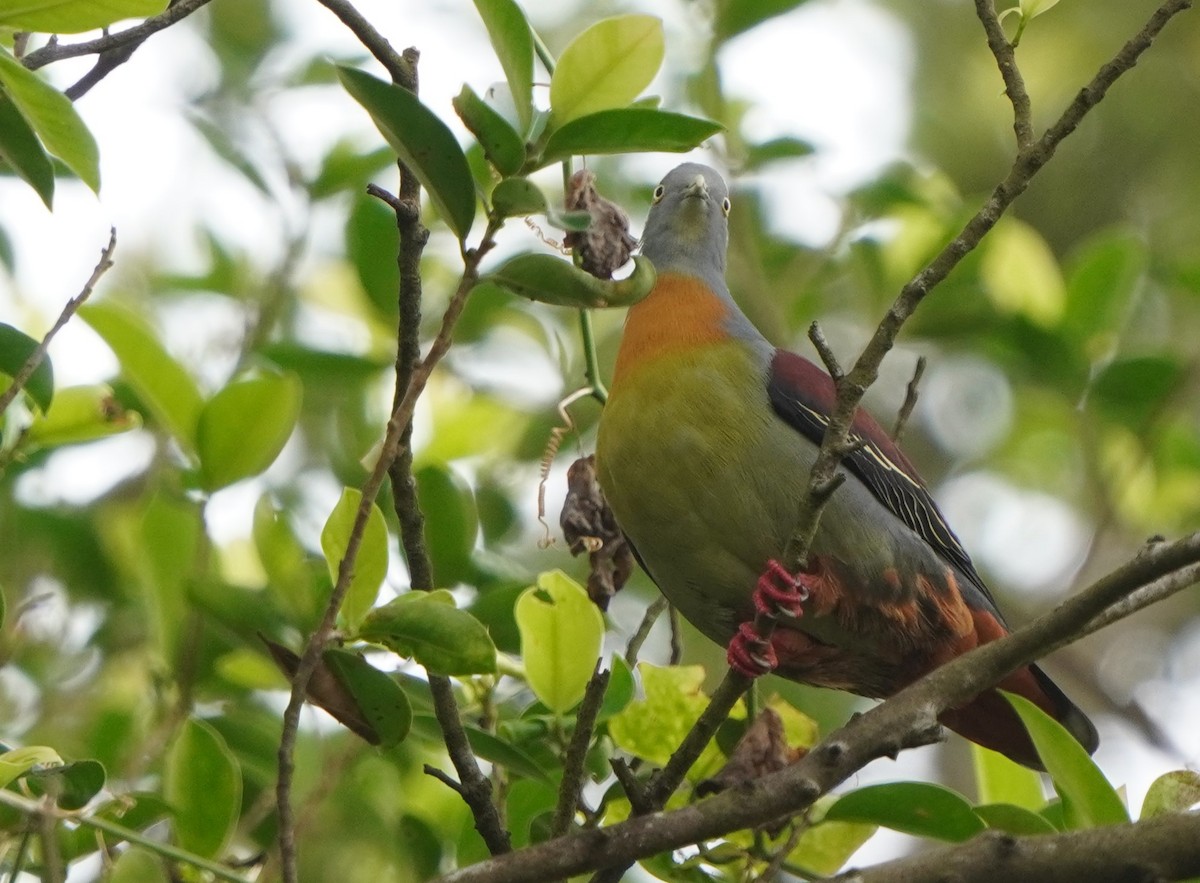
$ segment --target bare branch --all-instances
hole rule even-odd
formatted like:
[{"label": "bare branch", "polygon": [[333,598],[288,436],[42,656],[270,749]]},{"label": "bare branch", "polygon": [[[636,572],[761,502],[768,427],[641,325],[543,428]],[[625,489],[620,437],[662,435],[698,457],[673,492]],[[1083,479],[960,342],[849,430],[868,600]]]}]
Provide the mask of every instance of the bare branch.
[{"label": "bare branch", "polygon": [[569,829],[577,808],[584,776],[586,756],[611,674],[611,670],[601,670],[599,658],[593,674],[588,684],[576,716],[575,728],[563,762],[563,773],[551,829],[551,836],[559,836],[566,833]]},{"label": "bare branch", "polygon": [[665,597],[660,595],[657,599],[648,606],[638,628],[627,644],[624,660],[632,667],[637,663],[638,655],[654,624],[664,609],[668,607],[669,603]]},{"label": "bare branch", "polygon": [[321,4],[334,13],[385,68],[395,83],[413,92],[417,92],[417,78],[415,58],[411,62],[406,58],[408,50],[404,56],[396,52],[387,39],[383,37],[367,19],[350,3],[345,0],[318,0]]},{"label": "bare branch", "polygon": [[1014,47],[1005,37],[1001,23],[995,9],[994,0],[975,0],[976,11],[985,31],[989,48],[995,58],[1014,112],[1014,129],[1018,150],[1024,150],[1033,143],[1031,102],[1016,61]]},{"label": "bare branch", "polygon": [[841,883],[1005,883],[1017,880],[1027,883],[1058,883],[1065,880],[1085,880],[1089,883],[1124,883],[1136,880],[1168,881],[1191,878],[1200,873],[1200,813],[1166,814],[1142,822],[1048,835],[1018,838],[991,830],[963,844],[930,851],[861,870],[852,871],[832,879]]},{"label": "bare branch", "polygon": [[[635,860],[739,830],[756,827],[807,808],[816,799],[875,759],[894,756],[903,749],[937,740],[939,734],[938,715],[1000,681],[1006,674],[1075,639],[1099,614],[1141,588],[1186,571],[1194,577],[1200,558],[1199,533],[1156,548],[1119,568],[1052,611],[1008,636],[966,653],[833,732],[803,758],[789,767],[672,812],[638,816],[621,824],[560,838],[463,869],[444,877],[443,883],[524,883],[572,876],[593,868],[622,868]],[[1175,582],[1176,591],[1186,583],[1186,575]]]},{"label": "bare branch", "polygon": [[844,377],[844,372],[839,363],[834,352],[828,343],[818,322],[814,321],[810,324],[808,335],[824,364],[827,371],[836,384]]},{"label": "bare branch", "polygon": [[1083,87],[1057,121],[1035,142],[1018,152],[1007,176],[994,189],[991,195],[955,238],[903,288],[848,374],[838,384],[838,398],[810,476],[809,489],[802,504],[795,540],[783,565],[795,571],[807,560],[809,541],[819,520],[851,432],[853,418],[867,389],[876,381],[882,361],[893,346],[901,328],[930,291],[943,280],[982,239],[1052,157],[1063,139],[1071,134],[1091,109],[1102,100],[1110,87],[1135,65],[1170,19],[1191,6],[1191,0],[1166,0],[1152,15],[1143,28]]},{"label": "bare branch", "polygon": [[64,59],[103,53],[128,48],[129,53],[155,33],[181,20],[206,4],[210,0],[178,0],[157,16],[147,19],[137,26],[88,41],[71,44],[53,42],[23,57],[22,62],[31,71]]},{"label": "bare branch", "polygon": [[919,385],[925,371],[927,360],[923,355],[917,359],[913,374],[906,388],[905,398],[897,415],[892,434],[893,440],[898,443],[901,439],[905,428],[918,400]]},{"label": "bare branch", "polygon": [[110,231],[110,238],[91,274],[78,294],[67,302],[58,318],[37,347],[18,371],[11,384],[0,396],[0,415],[4,412],[27,383],[46,356],[51,341],[89,297],[102,276],[113,264],[112,258],[116,245],[116,231],[114,226]]}]

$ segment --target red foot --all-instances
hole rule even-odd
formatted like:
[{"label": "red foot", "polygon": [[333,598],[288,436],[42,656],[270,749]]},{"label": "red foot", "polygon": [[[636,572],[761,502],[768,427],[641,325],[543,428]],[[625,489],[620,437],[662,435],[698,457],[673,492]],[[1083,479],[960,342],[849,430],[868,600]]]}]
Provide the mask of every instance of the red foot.
[{"label": "red foot", "polygon": [[771,559],[767,563],[765,570],[759,578],[753,598],[756,609],[764,615],[781,616],[792,618],[797,618],[803,615],[802,603],[809,598],[812,586],[808,583],[813,579],[806,574],[792,574],[775,559]]},{"label": "red foot", "polygon": [[727,650],[727,659],[729,666],[746,677],[753,679],[769,673],[778,666],[778,658],[770,641],[763,638],[755,631],[753,623],[745,622],[740,625],[737,633],[731,640]]},{"label": "red foot", "polygon": [[[805,574],[792,575],[776,560],[770,559],[758,581],[753,596],[753,603],[759,614],[774,617],[779,616],[794,619],[803,615],[802,603],[808,599],[814,585],[813,578]],[[747,677],[755,678],[773,671],[778,665],[778,657],[770,641],[759,634],[753,622],[743,622],[728,646],[727,659],[730,667]]]}]

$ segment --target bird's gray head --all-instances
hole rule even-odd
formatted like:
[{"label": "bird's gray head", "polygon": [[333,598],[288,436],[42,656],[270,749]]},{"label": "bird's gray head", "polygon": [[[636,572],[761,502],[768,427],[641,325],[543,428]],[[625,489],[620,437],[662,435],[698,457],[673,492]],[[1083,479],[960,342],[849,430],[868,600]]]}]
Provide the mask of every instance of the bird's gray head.
[{"label": "bird's gray head", "polygon": [[728,216],[730,205],[727,186],[718,172],[708,166],[686,162],[668,173],[655,190],[643,233],[642,253],[652,261],[659,272],[679,272],[702,277],[712,282],[723,280],[728,240]]}]

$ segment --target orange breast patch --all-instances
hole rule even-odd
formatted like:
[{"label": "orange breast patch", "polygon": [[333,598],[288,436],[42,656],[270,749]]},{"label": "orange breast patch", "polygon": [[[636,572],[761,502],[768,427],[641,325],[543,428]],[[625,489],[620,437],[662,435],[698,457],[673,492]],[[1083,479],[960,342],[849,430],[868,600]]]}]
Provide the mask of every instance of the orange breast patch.
[{"label": "orange breast patch", "polygon": [[618,386],[632,369],[669,353],[729,339],[721,325],[729,313],[728,305],[697,278],[673,273],[660,275],[653,291],[647,298],[631,307],[628,313],[614,372],[613,385]]}]

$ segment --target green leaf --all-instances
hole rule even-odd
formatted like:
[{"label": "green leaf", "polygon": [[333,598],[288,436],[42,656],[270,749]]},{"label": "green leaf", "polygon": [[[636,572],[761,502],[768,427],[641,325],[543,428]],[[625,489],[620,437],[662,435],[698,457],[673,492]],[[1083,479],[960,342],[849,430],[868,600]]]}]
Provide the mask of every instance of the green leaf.
[{"label": "green leaf", "polygon": [[1143,803],[1140,818],[1142,820],[1169,813],[1185,812],[1200,802],[1200,773],[1193,770],[1179,770],[1166,773],[1155,780],[1148,790]]},{"label": "green leaf", "polygon": [[[530,754],[490,733],[466,724],[464,728],[473,752],[479,757],[489,762],[503,766],[511,772],[524,778],[550,782],[550,777]],[[413,716],[413,734],[439,745],[444,745],[444,737],[435,715],[418,713]]]},{"label": "green leaf", "polygon": [[68,387],[58,391],[49,410],[43,415],[36,416],[28,428],[25,441],[30,447],[43,448],[83,443],[141,427],[141,420],[138,414],[124,410],[107,384],[92,385]]},{"label": "green leaf", "polygon": [[1177,390],[1187,377],[1188,370],[1177,357],[1165,356],[1143,356],[1118,359],[1108,364],[1095,378],[1088,393],[1092,406],[1102,414],[1135,430],[1142,428],[1161,408],[1167,399]]},{"label": "green leaf", "polygon": [[663,61],[665,45],[661,19],[648,15],[624,15],[599,21],[580,33],[561,53],[550,81],[551,128],[557,128],[573,120],[596,112],[629,104],[651,83]]},{"label": "green leaf", "polygon": [[1057,4],[1060,0],[1019,0],[1019,8],[1024,18],[1031,19],[1046,12]]},{"label": "green leaf", "polygon": [[176,839],[182,848],[213,859],[223,853],[234,830],[241,807],[242,780],[236,759],[221,736],[209,723],[190,717],[179,730],[167,754],[163,786],[164,795],[174,810],[174,827]]},{"label": "green leaf", "polygon": [[[387,572],[389,549],[388,531],[383,515],[376,504],[372,502],[362,535],[341,614],[350,628],[354,628],[374,603]],[[336,586],[340,565],[346,553],[362,498],[361,490],[346,487],[321,532],[321,544],[331,580]]]},{"label": "green leaf", "polygon": [[127,308],[112,302],[85,303],[78,313],[100,336],[113,351],[121,365],[123,374],[152,413],[189,454],[195,451],[197,424],[204,404],[195,381],[179,363],[168,354],[159,340],[157,332],[138,314]]},{"label": "green leaf", "polygon": [[521,178],[508,178],[499,182],[493,190],[491,196],[492,206],[496,213],[505,217],[518,217],[546,212],[547,202],[545,196],[537,186],[527,179]]},{"label": "green leaf", "polygon": [[168,491],[158,490],[145,502],[135,540],[139,543],[140,585],[147,610],[151,633],[161,659],[177,660],[189,607],[188,588],[196,573],[197,550],[202,540],[204,527],[199,507],[193,502],[171,495]]},{"label": "green leaf", "polygon": [[0,754],[0,788],[6,787],[18,778],[36,767],[43,766],[57,766],[63,763],[62,759],[54,749],[46,746],[28,746],[21,748],[8,750]]},{"label": "green leaf", "polygon": [[410,91],[355,69],[338,66],[338,75],[344,87],[369,113],[384,137],[426,189],[442,217],[462,241],[472,226],[476,208],[476,198],[469,165],[451,130]]},{"label": "green leaf", "polygon": [[163,12],[168,0],[16,0],[0,6],[0,27],[39,33],[72,34],[103,28],[125,19],[151,17]]},{"label": "green leaf", "polygon": [[524,140],[503,117],[468,86],[464,85],[460,93],[452,102],[457,113],[478,141],[489,161],[502,176],[515,175],[524,165],[526,153]]},{"label": "green leaf", "polygon": [[493,47],[504,71],[508,85],[513,97],[519,121],[524,128],[528,129],[533,113],[532,96],[534,50],[532,32],[523,12],[514,0],[475,0],[475,6],[488,32]]},{"label": "green leaf", "polygon": [[100,178],[98,149],[94,139],[68,98],[27,69],[6,50],[0,46],[0,85],[51,154],[58,157],[95,192],[99,192]]},{"label": "green leaf", "polygon": [[398,314],[399,269],[396,259],[399,238],[394,211],[379,200],[363,192],[355,194],[345,229],[346,253],[368,298],[381,315],[393,323]]},{"label": "green leaf", "polygon": [[552,206],[547,206],[546,213],[546,219],[551,226],[567,232],[585,232],[591,226],[592,218],[590,212],[583,210],[562,210]]},{"label": "green leaf", "polygon": [[55,181],[52,163],[33,130],[12,101],[0,91],[0,159],[9,165],[20,178],[32,186],[48,209],[52,208]]},{"label": "green leaf", "polygon": [[[474,576],[473,554],[479,528],[477,508],[470,485],[450,467],[440,463],[431,463],[416,470],[414,475],[418,497],[426,518],[426,544],[433,571],[433,578],[436,585],[449,586],[471,581]],[[477,432],[478,423],[472,423],[472,433]]]},{"label": "green leaf", "polygon": [[642,256],[634,257],[634,269],[630,276],[620,280],[600,280],[570,262],[548,254],[523,254],[510,259],[486,277],[484,281],[493,283],[519,296],[544,303],[579,308],[622,307],[631,305],[645,298],[653,288],[656,278],[656,273],[650,261]]},{"label": "green leaf", "polygon": [[863,787],[840,797],[825,815],[826,820],[869,823],[917,836],[955,842],[962,842],[983,831],[985,825],[965,798],[956,792],[939,785],[916,782],[897,782]]},{"label": "green leaf", "polygon": [[380,643],[402,656],[413,658],[433,673],[447,675],[489,674],[496,671],[496,650],[485,626],[468,612],[457,609],[449,592],[442,590],[435,592],[410,592],[370,612],[364,619],[356,635],[357,639]]},{"label": "green leaf", "polygon": [[1066,290],[1061,271],[1050,247],[1032,226],[1008,216],[998,223],[984,242],[980,270],[980,274],[990,298],[999,310],[1021,316],[1042,327],[1052,326],[1060,320],[1065,310]]},{"label": "green leaf", "polygon": [[[0,373],[14,378],[41,343],[10,325],[0,323]],[[49,412],[54,394],[53,370],[48,356],[42,360],[25,385],[24,391],[44,414]]]},{"label": "green leaf", "polygon": [[1119,795],[1082,747],[1064,727],[1027,699],[1004,691],[1005,697],[1019,714],[1063,802],[1068,828],[1075,829],[1128,822],[1129,815]]},{"label": "green leaf", "polygon": [[[707,705],[709,700],[701,690],[705,675],[703,667],[698,665],[660,667],[641,662],[637,667],[641,677],[644,698],[633,702],[609,721],[609,732],[617,746],[628,752],[658,765],[664,765]],[[718,750],[711,743],[706,752],[710,757]],[[698,766],[703,766],[703,755]]]},{"label": "green leaf", "polygon": [[1006,803],[992,803],[975,807],[975,812],[985,823],[990,828],[1003,831],[1019,836],[1055,833],[1057,829],[1043,816],[1025,807]]},{"label": "green leaf", "polygon": [[1094,359],[1106,356],[1124,326],[1123,318],[1145,272],[1148,259],[1146,243],[1134,233],[1125,230],[1105,231],[1090,239],[1070,258],[1068,270],[1064,326],[1074,337],[1089,344],[1087,354]]},{"label": "green leaf", "polygon": [[1039,810],[1047,804],[1042,789],[1040,774],[1018,764],[1001,754],[973,743],[971,747],[975,774],[978,802],[986,804],[1009,804],[1033,811]]},{"label": "green leaf", "polygon": [[652,109],[627,108],[601,111],[577,118],[553,132],[546,144],[540,160],[543,166],[576,155],[621,154],[644,152],[687,152],[722,130],[723,125],[710,120]]},{"label": "green leaf", "polygon": [[521,638],[522,655],[529,685],[536,697],[557,714],[564,714],[581,700],[594,669],[604,634],[603,616],[582,587],[558,570],[538,575],[537,584],[526,590],[516,601],[515,615]]},{"label": "green leaf", "polygon": [[388,147],[382,147],[365,153],[346,138],[335,143],[322,159],[321,166],[315,177],[308,185],[309,193],[314,200],[325,199],[349,190],[357,191],[362,190],[375,174],[390,166],[395,166],[395,153]]},{"label": "green leaf", "polygon": [[358,654],[338,649],[329,649],[323,655],[323,662],[352,699],[362,720],[368,725],[375,738],[369,741],[386,749],[395,746],[405,739],[411,726],[412,710],[406,694],[391,677],[373,666]]},{"label": "green leaf", "polygon": [[318,560],[310,557],[297,538],[284,512],[277,509],[269,495],[264,494],[255,506],[252,525],[252,536],[259,559],[267,575],[268,589],[279,601],[283,607],[293,613],[302,628],[307,628],[317,620],[322,605],[321,588],[326,596],[330,588]]},{"label": "green leaf", "polygon": [[636,691],[636,685],[632,670],[622,655],[613,653],[610,667],[610,678],[601,707],[598,714],[598,721],[605,721],[624,710],[634,698]]},{"label": "green leaf", "polygon": [[832,795],[824,795],[816,801],[807,813],[812,825],[805,830],[796,846],[789,855],[790,861],[817,876],[831,876],[841,869],[850,858],[877,830],[877,826],[865,823],[830,821],[825,819],[825,812],[839,799]]},{"label": "green leaf", "polygon": [[51,794],[59,808],[70,811],[82,809],[103,789],[106,779],[105,767],[96,760],[84,760],[33,770],[27,775],[27,781],[36,794]]},{"label": "green leaf", "polygon": [[714,26],[714,33],[717,43],[724,42],[772,18],[783,14],[803,4],[806,0],[726,0],[718,5],[719,10]]},{"label": "green leaf", "polygon": [[203,487],[211,492],[262,472],[274,461],[291,435],[299,415],[302,391],[298,378],[294,374],[254,372],[234,379],[214,395],[204,406],[198,418],[197,447],[201,465]]},{"label": "green leaf", "polygon": [[128,849],[119,853],[105,879],[109,883],[171,883],[163,861],[159,857],[138,849]]},{"label": "green leaf", "polygon": [[774,162],[804,158],[812,155],[816,151],[811,142],[792,137],[780,137],[756,144],[748,145],[746,159],[743,169],[747,171],[759,169],[763,166]]}]

